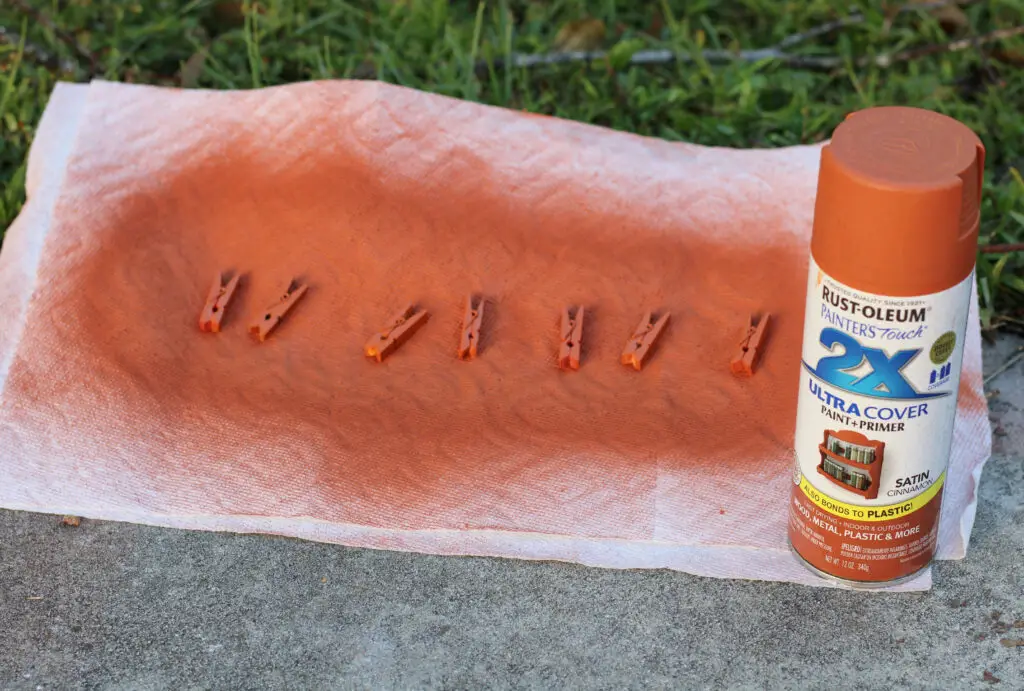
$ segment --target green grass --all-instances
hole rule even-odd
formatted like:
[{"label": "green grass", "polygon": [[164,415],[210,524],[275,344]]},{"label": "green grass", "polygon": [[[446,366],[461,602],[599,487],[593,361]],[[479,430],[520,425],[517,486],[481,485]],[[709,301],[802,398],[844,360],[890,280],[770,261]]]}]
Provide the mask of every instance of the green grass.
[{"label": "green grass", "polygon": [[[699,57],[701,49],[747,49],[771,46],[786,36],[848,13],[851,2],[830,0],[617,0],[491,1],[481,5],[469,0],[251,0],[236,2],[156,0],[22,0],[41,12],[51,26],[29,19],[15,1],[0,5],[0,27],[27,39],[24,47],[11,40],[0,44],[0,181],[0,227],[6,228],[23,204],[26,155],[48,95],[57,79],[87,79],[89,64],[52,30],[54,26],[96,56],[95,74],[107,79],[173,85],[241,89],[314,79],[351,78],[378,79],[460,98],[563,117],[672,140],[738,147],[773,147],[822,141],[849,111],[873,105],[909,104],[944,112],[970,125],[984,140],[989,153],[981,244],[1024,242],[1024,116],[1024,40],[1017,38],[953,53],[938,54],[888,67],[854,67],[864,58],[1024,24],[1023,0],[992,0],[968,4],[961,15],[941,21],[932,13],[918,9],[887,20],[880,2],[858,3],[868,20],[792,48],[800,54],[839,56],[846,67],[824,73],[790,69],[772,61],[710,65]],[[1023,254],[979,255],[979,281],[986,326],[1024,326]],[[550,52],[562,26],[585,18],[602,21],[606,31],[597,46],[611,50],[611,60],[520,69],[505,68],[510,54]],[[665,47],[696,57],[692,62],[638,67],[627,64],[634,50]],[[76,62],[80,69],[67,73],[53,67],[57,61]]]}]

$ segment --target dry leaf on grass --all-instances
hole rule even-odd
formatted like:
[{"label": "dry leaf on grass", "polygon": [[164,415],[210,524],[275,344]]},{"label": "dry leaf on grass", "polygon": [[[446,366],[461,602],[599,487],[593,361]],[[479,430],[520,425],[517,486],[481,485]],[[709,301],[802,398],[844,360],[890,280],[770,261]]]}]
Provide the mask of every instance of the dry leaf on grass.
[{"label": "dry leaf on grass", "polygon": [[216,21],[226,26],[239,27],[244,24],[244,12],[243,3],[238,1],[222,1],[213,5],[213,15]]},{"label": "dry leaf on grass", "polygon": [[199,79],[202,73],[206,59],[206,55],[205,51],[199,51],[194,54],[183,64],[179,74],[180,85],[184,88],[195,88],[198,84]]},{"label": "dry leaf on grass", "polygon": [[62,518],[62,525],[70,527],[76,527],[80,526],[81,522],[81,518],[76,516],[67,515]]},{"label": "dry leaf on grass", "polygon": [[567,23],[559,31],[554,41],[554,50],[569,52],[576,51],[590,51],[600,48],[606,36],[606,28],[603,20],[590,18]]},{"label": "dry leaf on grass", "polygon": [[1004,647],[1009,648],[1024,647],[1024,639],[1014,639],[1004,638],[999,641]]},{"label": "dry leaf on grass", "polygon": [[983,680],[990,683],[999,683],[1000,679],[996,677],[990,672],[986,669],[983,673]]},{"label": "dry leaf on grass", "polygon": [[931,13],[936,19],[947,34],[955,34],[967,29],[970,25],[968,17],[960,8],[955,5],[948,5],[936,9]]},{"label": "dry leaf on grass", "polygon": [[[244,2],[237,0],[225,0],[214,4],[210,17],[215,25],[222,30],[242,27],[245,22],[246,7]],[[253,2],[249,5],[252,12],[259,14],[265,14],[265,9],[261,3]]]},{"label": "dry leaf on grass", "polygon": [[1017,67],[1024,66],[1024,50],[1001,47],[997,47],[989,53],[991,58],[999,62]]},{"label": "dry leaf on grass", "polygon": [[[947,34],[956,34],[970,27],[970,23],[968,17],[962,9],[955,3],[951,3],[931,9],[928,13],[936,19]],[[912,4],[934,3],[934,0],[912,0]]]}]

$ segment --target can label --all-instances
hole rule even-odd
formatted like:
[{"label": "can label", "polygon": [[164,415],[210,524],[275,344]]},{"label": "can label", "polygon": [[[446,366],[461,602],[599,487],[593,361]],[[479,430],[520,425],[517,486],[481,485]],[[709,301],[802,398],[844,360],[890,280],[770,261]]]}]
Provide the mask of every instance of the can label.
[{"label": "can label", "polygon": [[907,576],[929,564],[935,549],[939,511],[950,449],[973,274],[954,287],[936,294],[906,298],[870,294],[840,283],[822,271],[812,258],[809,273],[795,442],[796,464],[790,508],[789,537],[796,552],[815,568],[842,579],[879,583]]}]

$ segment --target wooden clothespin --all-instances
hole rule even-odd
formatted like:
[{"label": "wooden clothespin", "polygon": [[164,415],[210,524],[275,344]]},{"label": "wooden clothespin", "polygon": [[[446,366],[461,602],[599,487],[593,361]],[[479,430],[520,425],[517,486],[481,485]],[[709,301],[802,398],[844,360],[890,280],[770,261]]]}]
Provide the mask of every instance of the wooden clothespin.
[{"label": "wooden clothespin", "polygon": [[285,293],[277,304],[271,306],[266,309],[259,320],[251,325],[250,332],[258,337],[259,341],[263,342],[307,291],[307,286],[303,285],[299,286],[293,280],[288,286]]},{"label": "wooden clothespin", "polygon": [[748,319],[748,325],[738,351],[731,361],[731,370],[734,374],[742,376],[750,376],[754,374],[764,349],[770,314],[766,314],[761,317],[756,326],[754,324],[754,318],[752,314]]},{"label": "wooden clothespin", "polygon": [[372,337],[366,344],[364,349],[366,356],[375,358],[377,362],[381,362],[404,342],[410,338],[420,326],[425,323],[429,316],[426,311],[416,312],[414,305],[409,305],[393,317],[386,328]]},{"label": "wooden clothespin", "polygon": [[652,322],[652,313],[648,311],[644,316],[626,345],[620,359],[621,363],[632,367],[637,371],[641,370],[644,359],[669,321],[670,313],[665,313],[656,322]]},{"label": "wooden clothespin", "polygon": [[581,347],[584,313],[584,307],[579,305],[574,316],[570,316],[570,308],[563,309],[561,320],[560,337],[560,344],[558,358],[558,367],[564,370],[568,369],[579,370],[581,355]]},{"label": "wooden clothespin", "polygon": [[223,282],[223,273],[217,272],[213,284],[209,292],[207,300],[199,319],[199,327],[201,331],[219,333],[222,318],[239,284],[240,275],[236,275],[225,284]]},{"label": "wooden clothespin", "polygon": [[484,308],[484,300],[480,297],[475,308],[473,296],[471,294],[467,299],[457,356],[461,359],[474,359],[477,355]]}]

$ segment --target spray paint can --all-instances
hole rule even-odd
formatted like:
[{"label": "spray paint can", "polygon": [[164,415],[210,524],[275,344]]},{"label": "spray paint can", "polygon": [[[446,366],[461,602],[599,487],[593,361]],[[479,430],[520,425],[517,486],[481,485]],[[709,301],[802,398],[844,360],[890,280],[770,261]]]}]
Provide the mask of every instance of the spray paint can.
[{"label": "spray paint can", "polygon": [[885,585],[911,578],[931,562],[936,548],[939,513],[950,453],[966,327],[974,277],[980,201],[985,152],[982,143],[970,129],[948,116],[917,108],[883,107],[854,112],[841,124],[822,151],[812,237],[795,442],[796,466],[789,510],[789,543],[802,562],[823,576],[860,586]]}]

